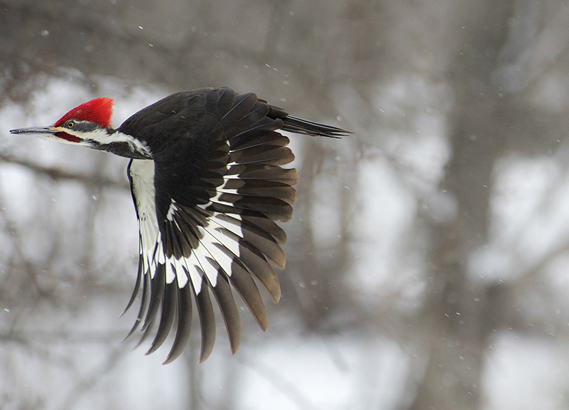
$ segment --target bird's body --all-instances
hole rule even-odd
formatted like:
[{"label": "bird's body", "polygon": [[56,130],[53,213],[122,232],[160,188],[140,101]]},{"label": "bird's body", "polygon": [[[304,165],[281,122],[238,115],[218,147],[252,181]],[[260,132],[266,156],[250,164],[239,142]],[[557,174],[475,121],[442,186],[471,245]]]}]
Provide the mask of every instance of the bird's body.
[{"label": "bird's body", "polygon": [[158,325],[149,353],[160,347],[172,329],[176,329],[175,341],[166,362],[170,362],[180,355],[189,340],[192,316],[192,298],[194,298],[202,331],[201,361],[209,357],[215,341],[215,325],[211,294],[215,297],[226,325],[233,353],[238,349],[241,333],[239,316],[231,288],[240,295],[263,330],[267,328],[267,314],[254,278],[262,285],[276,303],[280,297],[280,287],[273,267],[284,269],[285,255],[281,246],[286,240],[285,232],[274,222],[290,220],[295,199],[296,170],[281,168],[295,157],[287,146],[289,140],[277,130],[316,136],[338,137],[347,134],[342,129],[299,119],[251,94],[238,94],[229,88],[196,90],[173,94],[137,112],[115,130],[110,127],[112,100],[104,98],[95,99],[70,111],[51,127],[11,130],[12,134],[33,133],[51,140],[90,147],[130,158],[128,175],[140,229],[140,251],[138,277],[128,308],[141,290],[142,294],[138,317],[131,334],[142,324],[143,338],[150,334],[153,323]]}]

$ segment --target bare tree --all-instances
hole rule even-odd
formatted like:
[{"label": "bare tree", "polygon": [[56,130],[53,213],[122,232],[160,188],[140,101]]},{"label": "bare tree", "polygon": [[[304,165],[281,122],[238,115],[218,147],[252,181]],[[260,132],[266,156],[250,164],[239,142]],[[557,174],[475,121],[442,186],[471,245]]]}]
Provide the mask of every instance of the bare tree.
[{"label": "bare tree", "polygon": [[[562,218],[553,222],[544,217],[563,207],[563,191],[567,184],[567,51],[569,9],[562,0],[537,3],[529,0],[351,1],[151,1],[118,0],[109,2],[0,0],[0,117],[4,138],[0,139],[0,271],[0,408],[124,408],[125,403],[142,408],[241,408],[278,402],[285,408],[330,408],[327,398],[341,396],[343,407],[437,409],[478,409],[492,401],[484,386],[495,341],[504,333],[564,344],[569,313],[562,287],[553,284],[567,255],[569,230]],[[122,118],[170,91],[227,84],[242,92],[253,91],[299,116],[330,122],[337,121],[356,135],[339,140],[293,139],[300,179],[294,221],[286,225],[288,266],[280,276],[284,296],[277,309],[270,308],[271,326],[264,336],[244,313],[246,336],[238,356],[230,358],[223,340],[206,365],[197,365],[198,331],[185,358],[163,369],[158,358],[128,353],[121,343],[132,317],[116,320],[128,298],[136,268],[136,225],[122,159],[68,147],[55,147],[7,135],[7,129],[54,117],[95,94],[117,97],[117,116]],[[503,181],[514,157],[523,165],[537,159],[550,163],[547,189],[540,190],[526,222],[515,225],[518,238],[531,237],[535,225],[552,224],[558,229],[543,236],[543,250],[531,257],[524,255],[525,239],[500,236],[508,222],[498,209],[509,199]],[[392,368],[376,366],[382,354],[391,357],[399,376],[380,376]],[[479,256],[495,252],[514,262],[498,270],[496,260]],[[313,385],[300,379],[318,368]],[[504,275],[485,275],[486,264]]]}]

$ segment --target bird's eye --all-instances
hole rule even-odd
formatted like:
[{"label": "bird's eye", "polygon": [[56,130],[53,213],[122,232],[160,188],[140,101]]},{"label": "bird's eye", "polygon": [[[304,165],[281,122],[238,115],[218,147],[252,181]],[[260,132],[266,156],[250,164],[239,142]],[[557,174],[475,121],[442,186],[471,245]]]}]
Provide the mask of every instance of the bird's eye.
[{"label": "bird's eye", "polygon": [[69,121],[67,124],[67,128],[71,129],[72,128],[74,127],[75,123],[73,121]]}]

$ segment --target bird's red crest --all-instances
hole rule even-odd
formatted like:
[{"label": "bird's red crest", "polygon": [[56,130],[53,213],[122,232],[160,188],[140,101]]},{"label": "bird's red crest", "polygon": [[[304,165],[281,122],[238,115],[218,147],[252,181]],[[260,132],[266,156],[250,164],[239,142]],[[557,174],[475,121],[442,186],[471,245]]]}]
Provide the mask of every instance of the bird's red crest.
[{"label": "bird's red crest", "polygon": [[56,122],[54,126],[60,126],[67,121],[72,119],[80,121],[87,121],[99,124],[102,128],[111,127],[111,119],[113,108],[113,100],[109,98],[96,98],[81,105],[71,110]]}]

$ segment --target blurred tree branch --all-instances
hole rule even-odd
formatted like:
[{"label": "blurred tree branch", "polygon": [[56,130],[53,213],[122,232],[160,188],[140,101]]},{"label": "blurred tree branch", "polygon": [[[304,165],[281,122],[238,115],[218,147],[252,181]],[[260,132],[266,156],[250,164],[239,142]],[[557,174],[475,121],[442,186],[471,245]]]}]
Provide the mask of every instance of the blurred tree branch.
[{"label": "blurred tree branch", "polygon": [[77,181],[89,186],[111,188],[128,189],[128,183],[124,177],[118,180],[95,174],[81,174],[67,171],[57,167],[51,167],[43,166],[29,160],[17,158],[9,154],[0,153],[0,161],[6,163],[14,164],[22,166],[39,175],[43,175],[53,179],[54,180],[70,180]]}]

